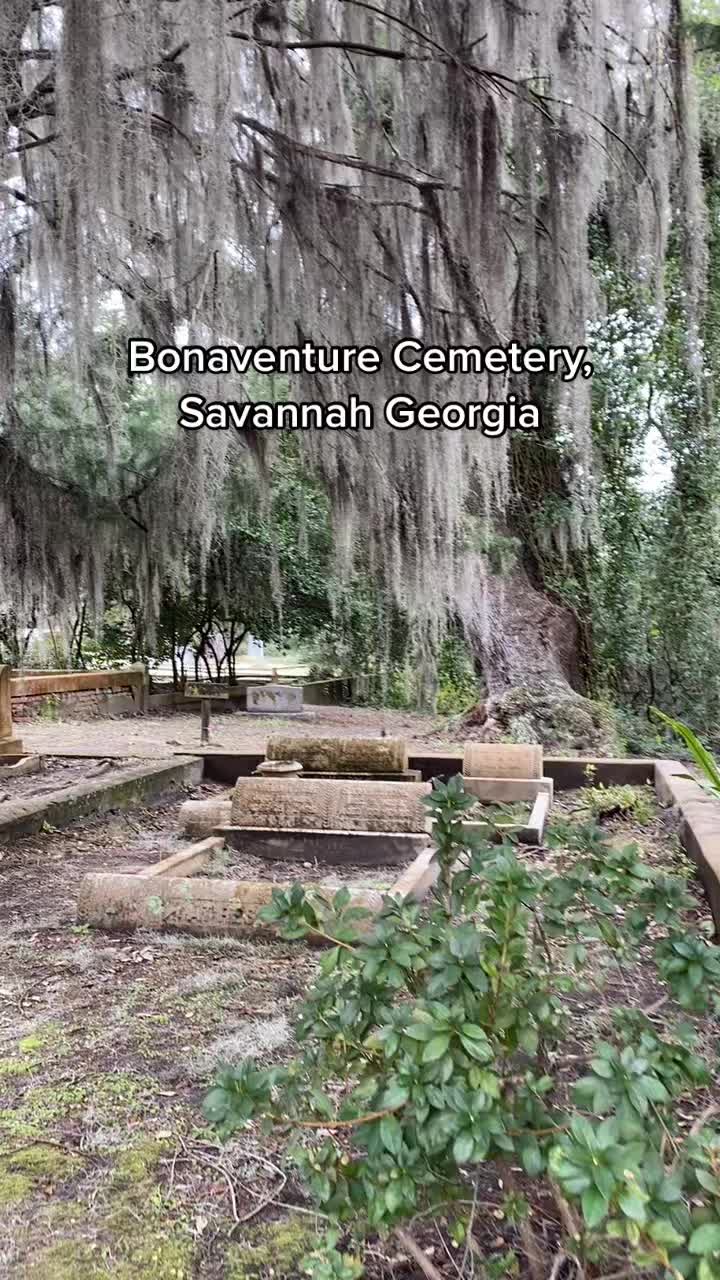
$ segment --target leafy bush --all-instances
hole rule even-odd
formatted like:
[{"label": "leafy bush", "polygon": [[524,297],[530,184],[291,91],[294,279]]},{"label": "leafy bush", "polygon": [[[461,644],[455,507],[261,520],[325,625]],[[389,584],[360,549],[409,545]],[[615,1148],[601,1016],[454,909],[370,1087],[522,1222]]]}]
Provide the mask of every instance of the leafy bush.
[{"label": "leafy bush", "polygon": [[646,971],[653,963],[666,994],[692,1016],[720,1011],[720,949],[689,933],[683,914],[693,906],[682,881],[644,864],[634,843],[619,849],[604,843],[597,827],[586,827],[574,850],[556,850],[547,866],[525,865],[511,845],[484,844],[463,833],[462,816],[474,803],[456,777],[446,786],[438,783],[426,801],[433,817],[438,879],[433,895],[424,905],[387,899],[378,917],[352,906],[346,889],[329,898],[301,889],[277,890],[261,915],[288,939],[319,937],[329,944],[295,1027],[300,1052],[293,1062],[267,1070],[250,1061],[222,1073],[205,1101],[205,1115],[224,1138],[252,1122],[293,1133],[292,1156],[318,1208],[331,1220],[332,1234],[305,1266],[315,1280],[361,1275],[357,1243],[366,1233],[408,1232],[406,1224],[418,1218],[454,1214],[453,1240],[470,1240],[484,1166],[491,1164],[506,1193],[502,1214],[515,1224],[534,1274],[550,1274],[526,1198],[536,1179],[554,1196],[568,1256],[624,1273],[629,1264],[665,1277],[720,1280],[720,1133],[702,1116],[689,1132],[685,1120],[710,1079],[692,1024],[667,1016],[661,1032],[644,1010],[617,1008],[588,1052],[578,1079],[569,1082],[562,1049],[577,989],[603,962],[622,964],[641,950]]}]

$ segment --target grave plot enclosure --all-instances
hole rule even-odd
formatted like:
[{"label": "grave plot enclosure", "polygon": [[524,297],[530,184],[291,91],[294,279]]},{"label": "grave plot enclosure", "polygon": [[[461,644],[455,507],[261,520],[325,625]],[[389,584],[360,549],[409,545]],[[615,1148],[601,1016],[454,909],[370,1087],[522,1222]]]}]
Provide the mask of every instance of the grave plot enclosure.
[{"label": "grave plot enclosure", "polygon": [[[88,875],[83,882],[78,905],[79,921],[107,929],[147,928],[180,929],[199,934],[221,933],[235,935],[270,931],[257,923],[257,912],[272,899],[272,882],[209,878],[197,875],[226,844],[246,857],[268,862],[324,863],[345,868],[394,865],[407,870],[388,891],[405,897],[408,885],[425,873],[432,858],[423,798],[431,791],[429,784],[411,784],[255,778],[239,779],[229,804],[230,816],[243,822],[229,826],[137,875]],[[365,890],[351,893],[351,904],[376,912],[383,902],[381,893]]]},{"label": "grave plot enclosure", "polygon": [[[257,911],[271,899],[273,885],[268,880],[214,879],[206,874],[209,862],[222,850],[241,855],[243,869],[253,858],[260,867],[276,862],[286,867],[295,862],[302,882],[302,868],[327,865],[350,873],[358,868],[396,866],[402,871],[388,892],[400,898],[420,900],[432,889],[438,870],[430,839],[430,824],[424,800],[431,792],[430,782],[385,781],[387,773],[408,778],[406,744],[393,740],[352,740],[272,738],[267,750],[268,760],[300,760],[304,772],[288,776],[240,776],[227,798],[186,802],[180,809],[181,827],[196,843],[137,876],[86,876],[79,903],[79,919],[104,928],[179,928],[195,933],[245,934],[254,931]],[[552,782],[542,777],[542,753],[531,762],[524,747],[510,747],[483,757],[481,766],[508,772],[498,779],[466,777],[466,786],[482,803],[521,805],[522,816],[508,827],[509,833],[526,842],[540,843],[552,796]],[[368,890],[351,894],[353,904],[378,910],[383,895]],[[363,778],[331,776],[341,765],[360,768]],[[305,773],[305,764],[327,764],[323,777]],[[488,829],[480,814],[470,813],[467,825]],[[475,756],[470,766],[480,767]]]}]

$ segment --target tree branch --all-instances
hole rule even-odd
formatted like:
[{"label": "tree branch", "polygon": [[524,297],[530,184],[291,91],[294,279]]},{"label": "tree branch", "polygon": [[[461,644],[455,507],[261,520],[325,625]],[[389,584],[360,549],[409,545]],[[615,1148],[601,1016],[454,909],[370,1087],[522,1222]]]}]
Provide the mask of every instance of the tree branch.
[{"label": "tree branch", "polygon": [[419,180],[411,176],[383,166],[376,165],[358,158],[324,150],[301,142],[271,127],[252,117],[236,112],[234,118],[238,125],[269,138],[281,147],[285,147],[307,156],[324,162],[355,169],[409,184],[420,190],[447,189],[447,184],[443,181],[434,179],[427,181]]}]

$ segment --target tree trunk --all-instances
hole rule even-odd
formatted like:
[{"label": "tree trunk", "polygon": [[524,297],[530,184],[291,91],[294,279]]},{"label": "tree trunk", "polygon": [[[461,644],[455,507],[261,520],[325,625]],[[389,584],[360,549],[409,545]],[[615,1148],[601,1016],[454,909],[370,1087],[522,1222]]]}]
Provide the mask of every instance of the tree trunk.
[{"label": "tree trunk", "polygon": [[482,671],[487,691],[486,699],[468,718],[467,725],[473,736],[488,741],[540,742],[548,749],[601,752],[616,750],[615,732],[610,711],[582,694],[580,623],[571,611],[534,587],[526,571],[517,565],[507,574],[492,574],[475,561],[466,581],[463,604],[463,619],[470,648]]}]

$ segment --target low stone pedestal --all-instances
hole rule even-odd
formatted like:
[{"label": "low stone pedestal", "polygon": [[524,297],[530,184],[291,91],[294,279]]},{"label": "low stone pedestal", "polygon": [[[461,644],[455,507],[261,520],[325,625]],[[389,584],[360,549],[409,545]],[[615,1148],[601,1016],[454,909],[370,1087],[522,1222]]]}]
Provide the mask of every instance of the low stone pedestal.
[{"label": "low stone pedestal", "polygon": [[231,826],[216,829],[228,845],[243,854],[271,861],[369,866],[404,866],[415,859],[429,844],[429,835],[402,832],[342,831],[307,829],[274,829]]},{"label": "low stone pedestal", "polygon": [[462,774],[467,778],[512,779],[541,779],[543,775],[543,747],[534,744],[470,743],[465,744]]},{"label": "low stone pedestal", "polygon": [[286,761],[264,760],[254,772],[254,776],[284,778],[299,777],[303,772],[303,765],[296,761]]}]

